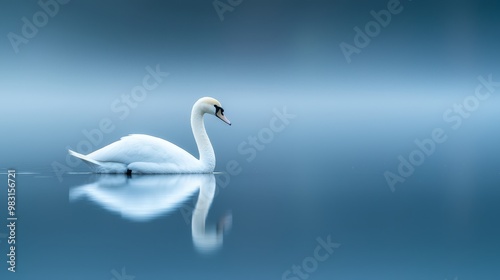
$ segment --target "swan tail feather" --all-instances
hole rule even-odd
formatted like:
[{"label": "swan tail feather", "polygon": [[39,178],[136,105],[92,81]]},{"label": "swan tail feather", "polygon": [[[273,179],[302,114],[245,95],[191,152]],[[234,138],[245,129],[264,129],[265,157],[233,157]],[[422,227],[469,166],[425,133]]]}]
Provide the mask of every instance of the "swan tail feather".
[{"label": "swan tail feather", "polygon": [[71,150],[68,150],[69,154],[75,157],[80,159],[89,166],[89,167],[93,172],[100,173],[124,173],[127,171],[127,167],[123,164],[122,163],[110,162],[101,162],[88,157],[88,156],[81,154]]},{"label": "swan tail feather", "polygon": [[101,165],[100,162],[94,160],[84,155],[71,150],[68,150],[69,154],[82,160],[87,163],[90,163],[94,165]]}]

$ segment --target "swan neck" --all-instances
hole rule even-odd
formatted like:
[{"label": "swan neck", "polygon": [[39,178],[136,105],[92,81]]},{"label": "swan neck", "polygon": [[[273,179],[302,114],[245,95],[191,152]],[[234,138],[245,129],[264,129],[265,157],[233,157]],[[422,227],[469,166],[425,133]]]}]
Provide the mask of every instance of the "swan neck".
[{"label": "swan neck", "polygon": [[199,153],[199,161],[203,164],[207,171],[213,171],[215,167],[215,156],[213,148],[205,129],[203,117],[204,113],[195,105],[193,108],[191,118],[191,124],[193,133],[197,146]]}]

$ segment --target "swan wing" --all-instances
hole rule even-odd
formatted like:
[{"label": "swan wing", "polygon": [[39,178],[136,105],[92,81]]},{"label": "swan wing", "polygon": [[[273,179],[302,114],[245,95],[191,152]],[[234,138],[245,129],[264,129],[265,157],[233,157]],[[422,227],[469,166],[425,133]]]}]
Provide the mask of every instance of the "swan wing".
[{"label": "swan wing", "polygon": [[87,157],[100,162],[117,162],[127,164],[139,162],[169,163],[182,166],[183,165],[191,165],[196,164],[198,160],[193,156],[173,143],[156,137],[140,134],[133,134],[128,136],[123,137],[119,140],[89,154]]}]

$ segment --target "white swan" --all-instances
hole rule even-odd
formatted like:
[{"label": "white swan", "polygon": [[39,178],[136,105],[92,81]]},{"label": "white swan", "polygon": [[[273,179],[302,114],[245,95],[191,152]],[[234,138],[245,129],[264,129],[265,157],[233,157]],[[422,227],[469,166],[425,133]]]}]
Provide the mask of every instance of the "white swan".
[{"label": "white swan", "polygon": [[230,121],[224,116],[224,110],[221,106],[220,102],[213,98],[209,97],[202,97],[193,106],[191,114],[191,125],[193,133],[198,148],[200,159],[196,158],[189,153],[172,143],[156,137],[140,134],[134,134],[123,137],[119,140],[87,155],[82,155],[69,149],[70,154],[81,159],[90,166],[93,171],[99,173],[210,173],[214,171],[216,161],[214,151],[205,129],[203,118],[204,113],[212,114],[216,116],[226,123],[231,125]]}]

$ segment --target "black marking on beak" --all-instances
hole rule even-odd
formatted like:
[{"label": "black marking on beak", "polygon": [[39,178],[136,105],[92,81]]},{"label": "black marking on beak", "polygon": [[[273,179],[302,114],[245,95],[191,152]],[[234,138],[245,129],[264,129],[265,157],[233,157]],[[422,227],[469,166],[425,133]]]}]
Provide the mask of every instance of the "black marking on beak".
[{"label": "black marking on beak", "polygon": [[224,110],[223,108],[217,105],[214,105],[214,106],[216,109],[216,115],[220,110],[221,115],[225,115],[223,114]]},{"label": "black marking on beak", "polygon": [[214,106],[216,109],[215,116],[216,116],[223,121],[229,125],[231,125],[231,123],[224,115],[224,109],[221,107],[217,105],[214,105]]}]

